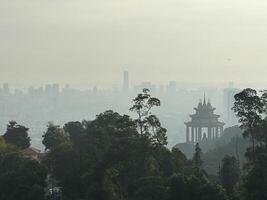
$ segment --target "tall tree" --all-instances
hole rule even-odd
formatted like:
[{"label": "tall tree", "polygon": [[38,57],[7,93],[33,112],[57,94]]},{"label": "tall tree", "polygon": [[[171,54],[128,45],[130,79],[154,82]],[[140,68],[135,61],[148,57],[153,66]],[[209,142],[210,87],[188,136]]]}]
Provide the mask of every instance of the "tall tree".
[{"label": "tall tree", "polygon": [[234,110],[239,118],[240,123],[242,128],[244,128],[244,132],[243,136],[249,138],[252,143],[252,147],[248,148],[245,154],[249,162],[246,165],[247,172],[244,178],[243,189],[244,187],[244,199],[250,200],[267,199],[266,187],[267,173],[266,167],[267,165],[267,155],[266,151],[267,147],[266,143],[267,141],[267,122],[265,117],[267,113],[266,105],[267,99],[267,94],[265,90],[260,97],[255,90],[248,88],[239,93],[235,95],[235,101]]},{"label": "tall tree", "polygon": [[60,127],[61,126],[55,125],[51,122],[49,122],[47,126],[47,130],[46,131],[43,135],[43,140],[42,142],[45,147],[46,150],[53,148],[62,143],[66,141],[67,139],[67,137],[64,131],[65,130]]},{"label": "tall tree", "polygon": [[266,190],[267,182],[267,156],[266,149],[264,148],[260,148],[260,147],[256,149],[256,158],[255,163],[252,169],[248,172],[244,178],[244,185],[243,183],[244,190],[244,194],[245,200],[252,200],[267,199],[267,194]]},{"label": "tall tree", "polygon": [[203,154],[201,149],[199,145],[199,144],[198,142],[195,146],[195,152],[193,156],[193,163],[196,170],[200,171],[202,168],[203,161],[202,158]]},{"label": "tall tree", "polygon": [[256,90],[249,88],[247,88],[242,91],[234,96],[235,100],[234,106],[233,108],[238,118],[239,116],[239,121],[241,124],[241,128],[244,129],[243,135],[251,140],[252,144],[252,158],[251,158],[254,163],[255,160],[255,151],[257,136],[257,131],[255,130],[259,125],[262,119],[262,115],[261,114],[263,113],[264,109],[263,110],[264,105],[261,98],[258,95]]},{"label": "tall tree", "polygon": [[14,121],[10,121],[8,125],[7,126],[7,130],[3,137],[7,143],[11,144],[21,149],[24,149],[29,147],[30,145],[30,138],[28,135],[28,131],[29,129],[27,127],[17,124],[18,123]]},{"label": "tall tree", "polygon": [[44,190],[46,185],[46,168],[40,163],[33,159],[24,157],[21,153],[17,148],[5,143],[0,137],[0,199],[3,200],[45,200],[45,194]]},{"label": "tall tree", "polygon": [[233,156],[226,155],[222,161],[222,165],[220,170],[219,173],[220,180],[223,186],[230,195],[233,191],[235,186],[238,182],[241,174],[239,166],[238,160]]},{"label": "tall tree", "polygon": [[161,124],[157,116],[156,115],[152,115],[151,111],[153,107],[157,107],[161,105],[161,103],[159,99],[155,97],[151,97],[149,89],[143,89],[143,92],[137,95],[138,96],[133,99],[133,106],[129,110],[137,113],[137,118],[135,121],[141,136],[142,137],[148,138],[152,140],[154,144],[165,145],[167,144],[167,138],[166,134],[167,130],[161,126]]},{"label": "tall tree", "polygon": [[84,132],[84,128],[82,123],[78,121],[74,121],[76,122],[69,122],[65,124],[63,128],[65,132],[69,135],[70,140],[77,140]]}]

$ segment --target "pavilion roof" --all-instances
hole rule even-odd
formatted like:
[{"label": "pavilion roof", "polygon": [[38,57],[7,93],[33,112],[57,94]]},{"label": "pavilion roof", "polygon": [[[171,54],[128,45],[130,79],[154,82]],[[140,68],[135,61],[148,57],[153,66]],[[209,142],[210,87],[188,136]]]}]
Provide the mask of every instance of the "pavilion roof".
[{"label": "pavilion roof", "polygon": [[206,100],[205,95],[204,97],[204,101],[200,100],[198,105],[196,109],[195,107],[195,113],[191,115],[190,114],[191,120],[191,121],[185,123],[186,125],[193,126],[197,125],[206,126],[222,126],[226,124],[224,123],[219,121],[218,118],[221,116],[213,113],[216,108],[212,107],[212,106],[209,99],[207,103]]}]

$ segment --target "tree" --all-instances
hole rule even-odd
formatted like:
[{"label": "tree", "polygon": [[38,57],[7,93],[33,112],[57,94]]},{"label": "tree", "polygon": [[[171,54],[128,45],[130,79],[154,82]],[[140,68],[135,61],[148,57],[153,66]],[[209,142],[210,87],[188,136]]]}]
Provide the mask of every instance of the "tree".
[{"label": "tree", "polygon": [[199,145],[199,144],[198,142],[195,146],[195,152],[193,156],[193,162],[194,166],[197,171],[201,170],[203,162],[202,158],[203,154],[201,149]]},{"label": "tree", "polygon": [[77,140],[84,132],[84,128],[82,123],[78,121],[74,121],[76,122],[69,122],[65,124],[63,128],[66,134],[67,133],[69,136],[70,140]]},{"label": "tree", "polygon": [[7,126],[7,130],[3,137],[7,143],[11,144],[21,149],[24,149],[29,147],[30,145],[30,138],[28,135],[28,131],[29,129],[24,126],[17,124],[18,123],[14,121],[10,121],[8,125]]},{"label": "tree", "polygon": [[255,151],[257,136],[257,131],[255,131],[255,128],[259,126],[259,125],[262,120],[262,114],[264,110],[264,105],[262,99],[257,95],[257,91],[250,88],[247,88],[242,91],[234,96],[235,100],[234,106],[233,109],[239,119],[239,121],[241,124],[241,128],[244,129],[243,135],[251,140],[252,144],[252,157],[251,159],[254,163],[255,159]]},{"label": "tree", "polygon": [[228,193],[229,194],[231,194],[234,190],[234,188],[238,182],[240,177],[241,172],[240,171],[238,160],[233,156],[226,155],[222,161],[222,165],[220,170],[219,173],[220,180],[222,184],[223,188],[224,187]]},{"label": "tree", "polygon": [[147,138],[151,140],[154,144],[159,145],[165,145],[167,144],[166,129],[162,127],[160,122],[156,115],[151,115],[151,111],[153,107],[157,107],[161,104],[159,99],[154,97],[151,97],[149,89],[143,89],[143,92],[137,95],[137,97],[133,99],[133,105],[130,109],[130,111],[136,112],[138,117],[135,121],[136,124],[138,128],[140,134],[142,138]]},{"label": "tree", "polygon": [[[177,159],[181,156],[179,152],[172,154],[164,145],[155,145],[152,140],[141,137],[137,129],[135,121],[126,115],[122,115],[113,111],[109,110],[96,116],[96,119],[82,124],[84,128],[83,133],[74,140],[69,140],[58,145],[51,149],[46,157],[47,165],[51,165],[53,175],[59,182],[63,189],[63,196],[65,200],[74,199],[90,199],[94,200],[105,199],[139,199],[144,198],[153,193],[159,188],[163,189],[164,182],[159,181],[172,174],[174,170],[178,170],[180,163]],[[146,187],[137,183],[152,183]]]},{"label": "tree", "polygon": [[44,144],[46,150],[54,148],[58,145],[66,141],[67,141],[67,137],[64,132],[64,130],[57,125],[55,125],[51,122],[49,122],[47,126],[47,130],[46,131],[43,135],[43,139],[42,143]]},{"label": "tree", "polygon": [[140,178],[133,186],[133,195],[132,199],[141,200],[163,200],[166,193],[166,189],[164,180],[160,177],[152,176],[153,177],[148,177]]},{"label": "tree", "polygon": [[267,147],[267,123],[266,119],[267,109],[267,94],[265,90],[260,97],[255,90],[249,88],[244,90],[235,96],[236,101],[233,109],[238,117],[244,132],[243,136],[249,138],[252,143],[252,147],[248,148],[245,154],[249,162],[246,165],[247,172],[244,178],[243,188],[244,188],[243,194],[245,199],[251,200],[266,199],[267,197],[266,188],[267,172],[266,167],[267,169],[267,155],[266,151]]},{"label": "tree", "polygon": [[171,157],[174,169],[175,174],[176,173],[183,172],[187,166],[188,162],[187,158],[186,157],[178,148],[173,148],[171,153]]},{"label": "tree", "polygon": [[248,172],[244,178],[244,184],[243,182],[244,192],[244,199],[248,200],[252,200],[267,199],[266,184],[267,186],[267,154],[265,149],[257,148],[255,153],[255,155],[256,153],[255,164],[252,169]]},{"label": "tree", "polygon": [[[119,199],[117,198],[123,190],[118,188],[118,180],[122,181],[129,178],[125,173],[129,175],[129,171],[121,168],[126,168],[127,165],[121,163],[126,163],[130,161],[136,165],[129,165],[131,167],[138,166],[134,161],[133,156],[137,152],[142,150],[136,149],[137,143],[136,139],[138,134],[136,130],[135,123],[126,115],[119,115],[117,112],[109,111],[97,115],[95,120],[89,122],[85,122],[83,133],[73,140],[61,143],[53,148],[52,147],[47,156],[47,163],[52,165],[53,173],[54,177],[59,181],[63,189],[63,193],[64,199],[101,199],[109,197],[109,199]],[[126,181],[125,188],[130,183]],[[124,187],[121,183],[120,188]],[[121,173],[118,175],[118,170]],[[139,156],[143,154],[140,152]]]},{"label": "tree", "polygon": [[46,185],[45,183],[46,179],[46,170],[45,166],[34,160],[33,159],[24,157],[18,149],[5,143],[4,141],[0,139],[0,189],[1,187],[0,194],[0,199],[3,200],[44,200],[45,196],[44,190]]},{"label": "tree", "polygon": [[166,200],[178,200],[176,199],[183,200],[208,200],[212,199],[221,200],[226,200],[227,198],[225,192],[222,187],[221,187],[217,184],[210,182],[209,180],[202,176],[197,176],[193,175],[189,176],[179,175],[174,175],[169,179],[168,184],[168,189],[166,192]]}]

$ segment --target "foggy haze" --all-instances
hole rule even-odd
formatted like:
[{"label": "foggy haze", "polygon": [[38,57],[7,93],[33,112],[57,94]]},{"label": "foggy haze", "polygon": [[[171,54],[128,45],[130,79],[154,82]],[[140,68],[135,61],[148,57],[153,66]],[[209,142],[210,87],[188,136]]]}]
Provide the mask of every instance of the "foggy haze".
[{"label": "foggy haze", "polygon": [[131,72],[132,81],[137,82],[147,80],[157,82],[163,82],[168,80],[199,82],[227,82],[231,80],[238,82],[257,82],[257,80],[265,78],[265,69],[267,61],[266,52],[267,42],[267,2],[263,0],[254,1],[206,0],[202,1],[192,0],[133,0],[104,0],[100,1],[72,0],[49,0],[45,1],[35,0],[0,0],[0,76],[1,82],[8,82],[19,85],[40,84],[49,82],[66,83],[77,85],[108,85],[121,83],[121,73],[125,68]]}]

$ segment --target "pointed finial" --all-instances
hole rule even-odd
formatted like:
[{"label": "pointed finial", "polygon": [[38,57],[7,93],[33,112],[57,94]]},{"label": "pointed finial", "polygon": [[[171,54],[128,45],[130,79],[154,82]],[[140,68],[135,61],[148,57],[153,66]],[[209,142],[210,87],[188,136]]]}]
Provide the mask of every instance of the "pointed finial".
[{"label": "pointed finial", "polygon": [[202,101],[203,100],[199,99],[198,108],[202,107]]},{"label": "pointed finial", "polygon": [[205,91],[204,93],[204,98],[203,105],[207,105],[206,104]]}]

